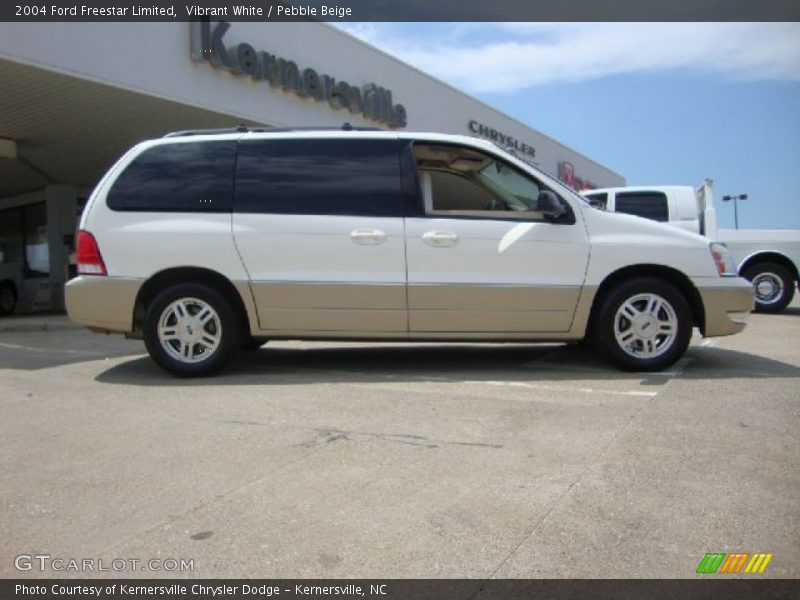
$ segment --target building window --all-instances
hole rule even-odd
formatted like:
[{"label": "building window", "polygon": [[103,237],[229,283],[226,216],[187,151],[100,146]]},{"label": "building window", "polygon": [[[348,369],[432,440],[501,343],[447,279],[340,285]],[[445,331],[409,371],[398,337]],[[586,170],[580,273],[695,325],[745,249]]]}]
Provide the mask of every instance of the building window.
[{"label": "building window", "polygon": [[0,211],[0,249],[2,249],[2,258],[0,262],[8,276],[26,278],[48,277],[50,272],[49,255],[49,245],[47,235],[46,207],[44,203],[39,203]]}]

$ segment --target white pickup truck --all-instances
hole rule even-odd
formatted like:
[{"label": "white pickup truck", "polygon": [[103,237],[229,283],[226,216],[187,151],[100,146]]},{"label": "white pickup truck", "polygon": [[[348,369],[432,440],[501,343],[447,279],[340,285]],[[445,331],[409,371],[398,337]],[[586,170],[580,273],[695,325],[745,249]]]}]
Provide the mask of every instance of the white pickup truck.
[{"label": "white pickup truck", "polygon": [[636,215],[704,235],[712,240],[724,243],[730,250],[738,267],[738,274],[754,283],[757,311],[772,313],[782,311],[793,299],[795,287],[800,286],[800,230],[736,230],[718,229],[713,198],[713,182],[707,179],[696,190],[690,186],[642,186],[598,189],[585,191],[583,195],[592,206],[612,212],[619,212]]}]

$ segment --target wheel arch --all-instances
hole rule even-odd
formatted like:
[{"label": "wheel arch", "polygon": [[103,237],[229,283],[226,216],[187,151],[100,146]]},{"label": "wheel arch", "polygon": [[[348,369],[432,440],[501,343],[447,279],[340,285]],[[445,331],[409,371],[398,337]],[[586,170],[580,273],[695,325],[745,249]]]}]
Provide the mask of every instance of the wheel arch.
[{"label": "wheel arch", "polygon": [[786,255],[776,251],[758,251],[747,256],[738,267],[738,274],[741,275],[747,269],[760,263],[773,262],[785,267],[793,277],[795,282],[800,281],[800,276],[797,265]]},{"label": "wheel arch", "polygon": [[231,304],[241,319],[243,332],[249,334],[254,317],[249,309],[247,299],[242,297],[242,293],[231,280],[218,272],[210,269],[199,267],[174,267],[160,271],[149,278],[140,288],[135,301],[133,315],[133,333],[141,335],[146,311],[149,304],[162,290],[171,285],[186,283],[195,283],[204,284],[215,289],[231,300]]},{"label": "wheel arch", "polygon": [[592,302],[589,319],[587,325],[587,337],[591,336],[596,325],[596,320],[605,297],[615,286],[623,281],[640,277],[656,278],[664,280],[675,285],[685,298],[691,309],[693,324],[704,331],[705,327],[705,316],[704,305],[700,293],[688,277],[680,271],[668,266],[653,264],[638,264],[623,267],[607,275],[598,287]]},{"label": "wheel arch", "polygon": [[18,291],[16,283],[11,279],[5,278],[7,279],[0,279],[0,287],[9,287],[14,294],[15,298],[18,298],[19,291]]}]

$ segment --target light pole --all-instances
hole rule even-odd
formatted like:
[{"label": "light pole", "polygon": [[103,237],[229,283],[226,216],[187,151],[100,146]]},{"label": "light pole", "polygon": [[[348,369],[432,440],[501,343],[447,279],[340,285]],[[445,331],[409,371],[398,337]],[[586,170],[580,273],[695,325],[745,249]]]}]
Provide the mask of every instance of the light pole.
[{"label": "light pole", "polygon": [[732,200],[734,201],[735,223],[735,228],[738,229],[738,200],[746,200],[749,196],[746,194],[741,194],[739,195],[725,195],[722,199],[726,202]]}]

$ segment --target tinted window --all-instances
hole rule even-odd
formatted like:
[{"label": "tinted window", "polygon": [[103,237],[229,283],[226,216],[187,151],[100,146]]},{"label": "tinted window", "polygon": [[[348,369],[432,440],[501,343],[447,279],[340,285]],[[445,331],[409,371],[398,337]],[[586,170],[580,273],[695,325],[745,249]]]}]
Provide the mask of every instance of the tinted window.
[{"label": "tinted window", "polygon": [[664,222],[668,221],[668,208],[666,195],[660,192],[625,192],[616,194],[616,212],[630,214],[658,221]]},{"label": "tinted window", "polygon": [[589,203],[591,205],[595,207],[600,209],[605,210],[607,205],[608,195],[607,193],[599,193],[595,194],[583,194]]},{"label": "tinted window", "polygon": [[398,141],[392,140],[367,140],[361,139],[343,140],[308,139],[304,140],[254,140],[241,142],[237,164],[235,211],[240,212],[328,215],[398,216],[403,215]]},{"label": "tinted window", "polygon": [[233,191],[233,170],[236,148],[236,141],[178,143],[152,147],[138,156],[119,177],[108,194],[108,207],[118,210],[171,211],[230,212]]}]

